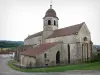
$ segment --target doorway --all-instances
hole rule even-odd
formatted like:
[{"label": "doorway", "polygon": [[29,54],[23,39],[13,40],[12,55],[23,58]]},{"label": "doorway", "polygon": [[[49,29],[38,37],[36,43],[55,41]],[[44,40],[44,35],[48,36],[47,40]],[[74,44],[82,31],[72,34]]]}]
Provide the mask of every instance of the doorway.
[{"label": "doorway", "polygon": [[56,54],[56,64],[60,64],[60,53],[59,50]]}]

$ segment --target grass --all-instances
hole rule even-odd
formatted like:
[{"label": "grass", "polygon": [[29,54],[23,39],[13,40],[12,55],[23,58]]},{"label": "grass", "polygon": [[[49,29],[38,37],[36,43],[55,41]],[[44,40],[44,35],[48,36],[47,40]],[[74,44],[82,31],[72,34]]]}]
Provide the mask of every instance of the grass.
[{"label": "grass", "polygon": [[18,71],[25,72],[63,72],[69,70],[100,70],[100,60],[99,62],[87,63],[75,65],[71,65],[61,66],[52,67],[44,68],[35,68],[29,69],[23,68],[25,69],[14,66],[13,62],[14,64],[15,62],[16,61],[12,61],[12,60],[8,62],[8,65],[12,68]]}]

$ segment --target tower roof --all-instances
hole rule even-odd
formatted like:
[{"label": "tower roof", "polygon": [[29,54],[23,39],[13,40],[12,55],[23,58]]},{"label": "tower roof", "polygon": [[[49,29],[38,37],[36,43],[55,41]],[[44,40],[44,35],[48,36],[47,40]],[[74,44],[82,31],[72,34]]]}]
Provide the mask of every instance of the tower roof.
[{"label": "tower roof", "polygon": [[44,18],[47,17],[56,17],[58,20],[58,18],[54,9],[52,9],[52,5],[50,5],[50,7],[46,12]]}]

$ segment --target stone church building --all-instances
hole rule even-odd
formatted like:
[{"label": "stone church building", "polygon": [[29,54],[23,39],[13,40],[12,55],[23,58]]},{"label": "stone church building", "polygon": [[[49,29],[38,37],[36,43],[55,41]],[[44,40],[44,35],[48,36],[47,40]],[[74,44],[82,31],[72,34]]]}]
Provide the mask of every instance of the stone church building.
[{"label": "stone church building", "polygon": [[29,36],[24,40],[24,45],[35,45],[34,47],[26,50],[20,53],[20,62],[21,66],[28,67],[38,67],[53,66],[60,65],[75,64],[85,62],[91,60],[92,44],[90,31],[88,29],[85,23],[85,22],[67,27],[59,29],[58,30],[59,26],[58,22],[59,20],[55,11],[52,7],[52,5],[50,5],[50,7],[46,12],[44,17],[43,18],[43,31],[37,33]]}]

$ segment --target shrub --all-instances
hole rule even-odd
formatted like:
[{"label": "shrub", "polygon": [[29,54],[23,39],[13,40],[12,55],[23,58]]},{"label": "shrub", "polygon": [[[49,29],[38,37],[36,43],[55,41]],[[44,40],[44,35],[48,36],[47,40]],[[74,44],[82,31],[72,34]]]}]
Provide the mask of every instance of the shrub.
[{"label": "shrub", "polygon": [[95,62],[100,61],[100,54],[99,53],[95,55],[93,55],[93,60],[92,58],[91,62]]}]

